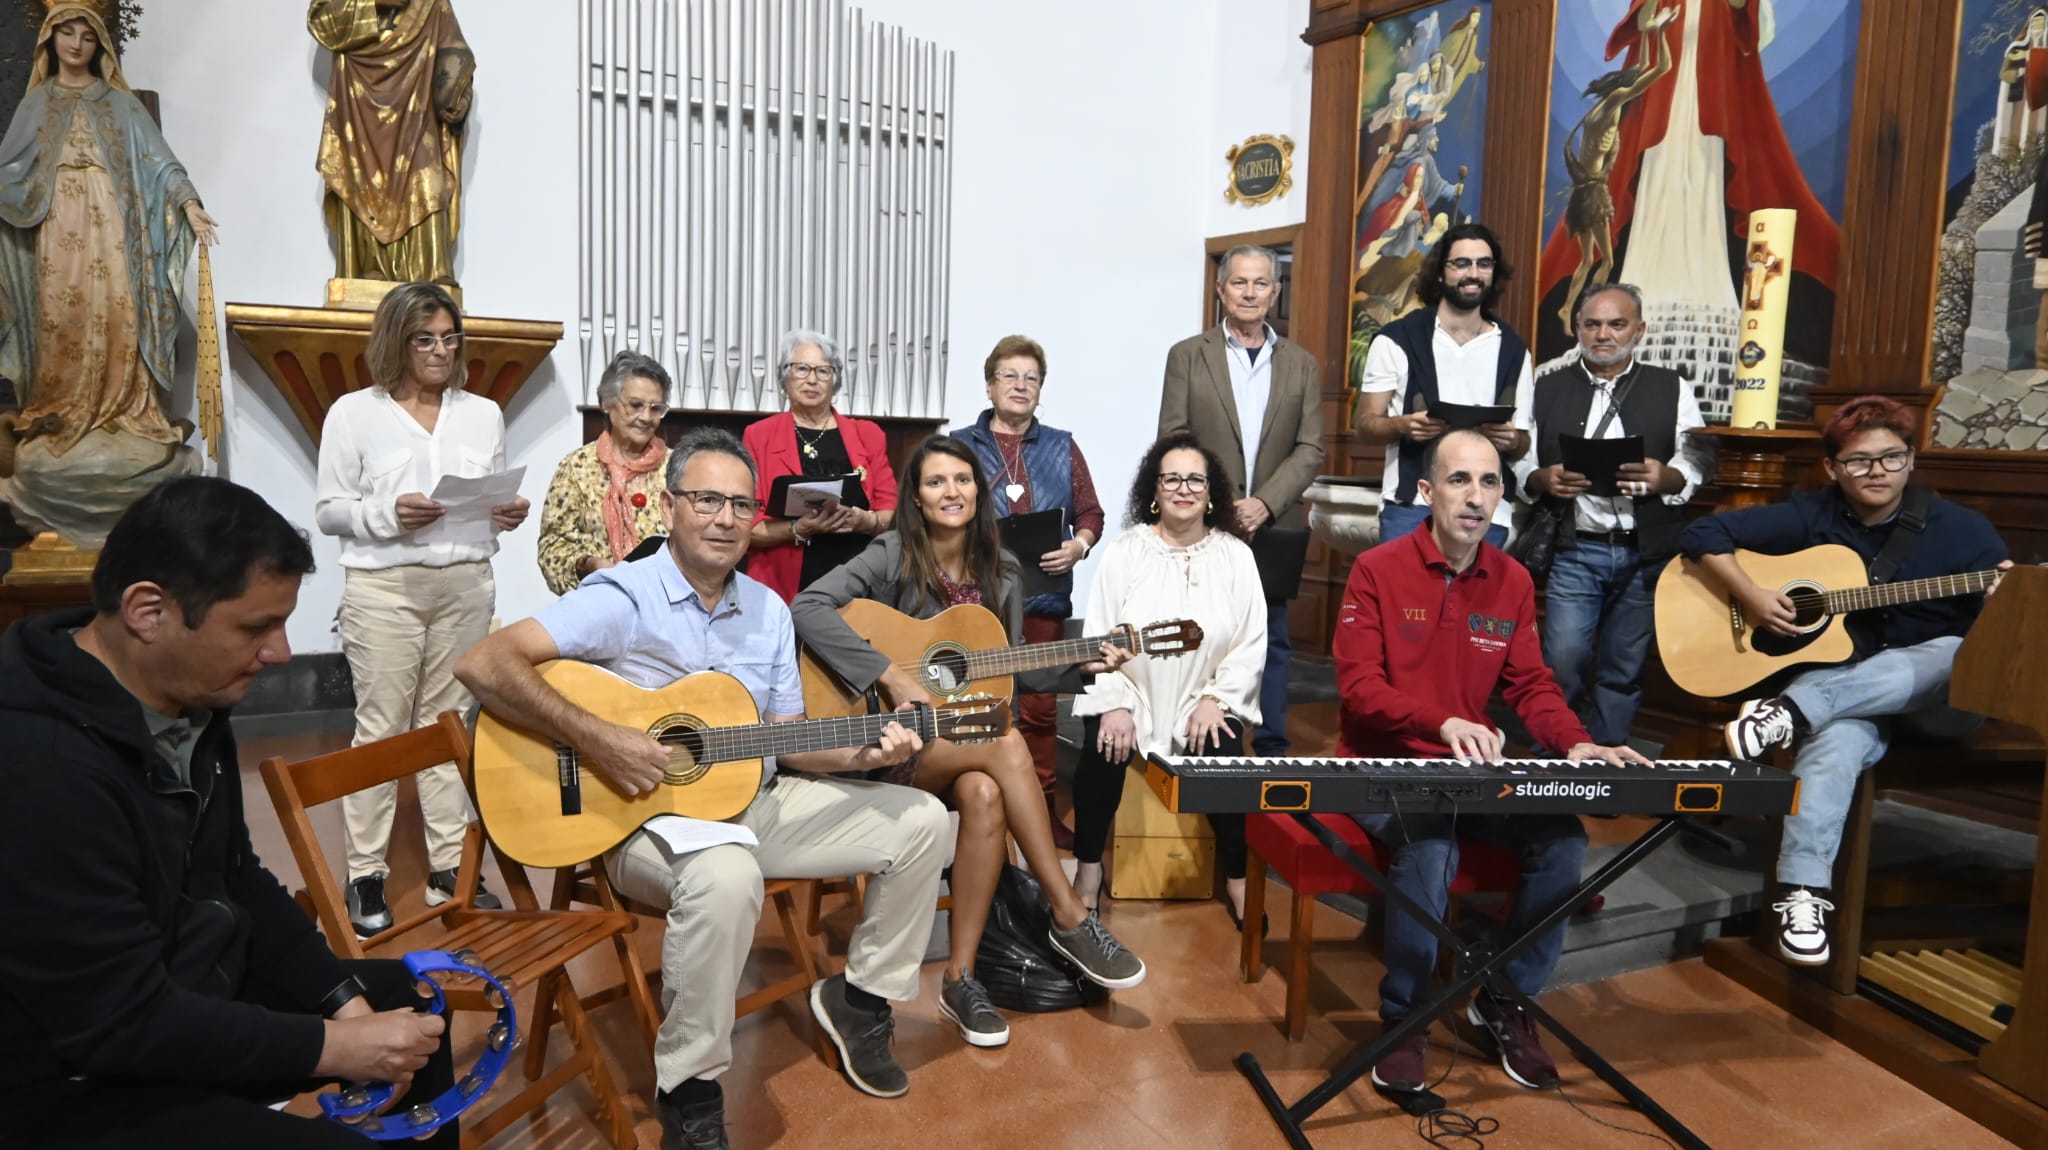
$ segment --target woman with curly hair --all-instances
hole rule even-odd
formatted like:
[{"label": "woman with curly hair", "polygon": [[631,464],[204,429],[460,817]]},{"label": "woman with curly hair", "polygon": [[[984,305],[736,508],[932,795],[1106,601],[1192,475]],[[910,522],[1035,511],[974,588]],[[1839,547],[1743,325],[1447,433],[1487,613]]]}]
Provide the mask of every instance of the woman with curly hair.
[{"label": "woman with curly hair", "polygon": [[[1129,499],[1125,530],[1103,552],[1088,600],[1084,633],[1096,633],[1118,622],[1143,626],[1163,620],[1190,618],[1204,630],[1199,650],[1163,659],[1140,654],[1111,674],[1098,675],[1073,708],[1084,721],[1084,738],[1074,786],[1076,890],[1091,908],[1101,899],[1103,847],[1122,796],[1125,768],[1134,754],[1243,754],[1244,733],[1260,719],[1259,692],[1267,641],[1266,602],[1252,551],[1230,528],[1235,493],[1218,457],[1181,432],[1153,443],[1140,466]],[[1247,857],[1244,815],[1210,815],[1232,920],[1242,918]]]}]

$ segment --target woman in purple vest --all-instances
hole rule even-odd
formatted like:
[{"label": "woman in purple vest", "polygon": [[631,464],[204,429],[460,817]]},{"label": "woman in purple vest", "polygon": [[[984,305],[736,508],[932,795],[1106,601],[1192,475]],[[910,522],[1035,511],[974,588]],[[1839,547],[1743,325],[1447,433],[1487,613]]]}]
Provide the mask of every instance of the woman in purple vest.
[{"label": "woman in purple vest", "polygon": [[[983,363],[989,404],[974,424],[953,433],[973,448],[989,481],[995,514],[999,517],[1058,509],[1064,512],[1068,536],[1058,548],[1035,557],[1019,556],[1020,562],[1035,563],[1048,579],[1048,586],[1026,599],[1022,641],[1032,644],[1062,639],[1066,621],[1071,614],[1072,568],[1099,540],[1105,521],[1085,459],[1071,433],[1042,425],[1036,418],[1046,372],[1045,352],[1038,343],[1020,334],[1001,338]],[[1015,721],[1029,748],[1046,801],[1056,847],[1072,850],[1073,833],[1059,820],[1055,803],[1056,695],[1020,694],[1014,700]]]}]

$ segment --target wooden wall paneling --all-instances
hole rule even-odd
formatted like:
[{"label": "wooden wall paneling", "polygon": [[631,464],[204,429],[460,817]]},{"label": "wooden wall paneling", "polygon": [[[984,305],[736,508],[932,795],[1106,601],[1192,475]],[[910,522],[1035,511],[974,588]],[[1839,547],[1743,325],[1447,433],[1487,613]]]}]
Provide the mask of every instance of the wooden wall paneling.
[{"label": "wooden wall paneling", "polygon": [[1543,243],[1544,172],[1549,146],[1548,132],[1557,0],[1493,0],[1487,64],[1488,88],[1485,155],[1481,191],[1482,222],[1502,241],[1510,265],[1520,273],[1509,280],[1498,311],[1510,326],[1533,341],[1539,304],[1536,275]]},{"label": "wooden wall paneling", "polygon": [[1912,393],[1925,389],[1931,353],[1931,322],[1935,295],[1962,0],[1886,0],[1882,6],[1864,4],[1860,30],[1846,190],[1829,383],[1816,397],[1817,407],[1831,409],[1845,396],[1877,392]]}]

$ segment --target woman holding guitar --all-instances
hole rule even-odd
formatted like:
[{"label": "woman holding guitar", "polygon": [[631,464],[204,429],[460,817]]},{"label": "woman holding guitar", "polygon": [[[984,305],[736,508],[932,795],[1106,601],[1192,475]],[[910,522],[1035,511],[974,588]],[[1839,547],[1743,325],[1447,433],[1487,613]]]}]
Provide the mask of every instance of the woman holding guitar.
[{"label": "woman holding guitar", "polygon": [[[859,555],[799,593],[791,608],[798,636],[817,659],[857,691],[877,688],[889,706],[929,697],[912,673],[879,652],[841,619],[838,609],[858,599],[872,599],[920,620],[962,603],[982,604],[1003,620],[1013,645],[1023,637],[1019,563],[1002,548],[984,473],[969,445],[938,435],[921,444],[903,468],[894,529],[879,536]],[[951,947],[939,1005],[972,1046],[998,1046],[1008,1042],[1008,1027],[973,974],[973,964],[1005,859],[1006,833],[1015,837],[1030,869],[1047,893],[1052,914],[1051,944],[1094,981],[1116,990],[1141,983],[1146,967],[1092,916],[1067,880],[1052,840],[1049,817],[1028,748],[1015,729],[996,742],[967,746],[936,738],[888,779],[932,792],[961,815],[952,874]],[[1101,660],[1061,674],[1019,674],[1019,690],[1076,692],[1083,688],[1082,676],[1116,671],[1130,655],[1105,642]]]},{"label": "woman holding guitar", "polygon": [[[1140,464],[1129,499],[1125,531],[1106,551],[1089,595],[1086,627],[1112,620],[1187,617],[1200,625],[1204,639],[1199,651],[1183,658],[1136,660],[1112,675],[1099,675],[1075,704],[1075,714],[1084,717],[1084,741],[1075,779],[1076,887],[1091,906],[1100,897],[1103,847],[1122,795],[1126,765],[1134,753],[1241,755],[1245,730],[1260,719],[1259,695],[1267,641],[1267,611],[1255,560],[1249,547],[1230,530],[1236,494],[1219,459],[1185,432],[1156,441]],[[1232,919],[1242,922],[1247,856],[1244,815],[1210,815]]]}]

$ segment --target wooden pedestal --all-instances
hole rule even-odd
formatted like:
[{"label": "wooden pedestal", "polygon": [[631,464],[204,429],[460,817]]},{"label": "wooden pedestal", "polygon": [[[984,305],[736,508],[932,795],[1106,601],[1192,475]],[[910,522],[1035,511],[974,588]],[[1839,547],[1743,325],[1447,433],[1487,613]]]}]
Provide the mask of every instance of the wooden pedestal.
[{"label": "wooden pedestal", "polygon": [[1209,899],[1214,893],[1214,837],[1207,819],[1199,815],[1176,814],[1168,810],[1146,785],[1140,771],[1126,771],[1122,799],[1115,822],[1108,879],[1111,897],[1118,899]]}]

